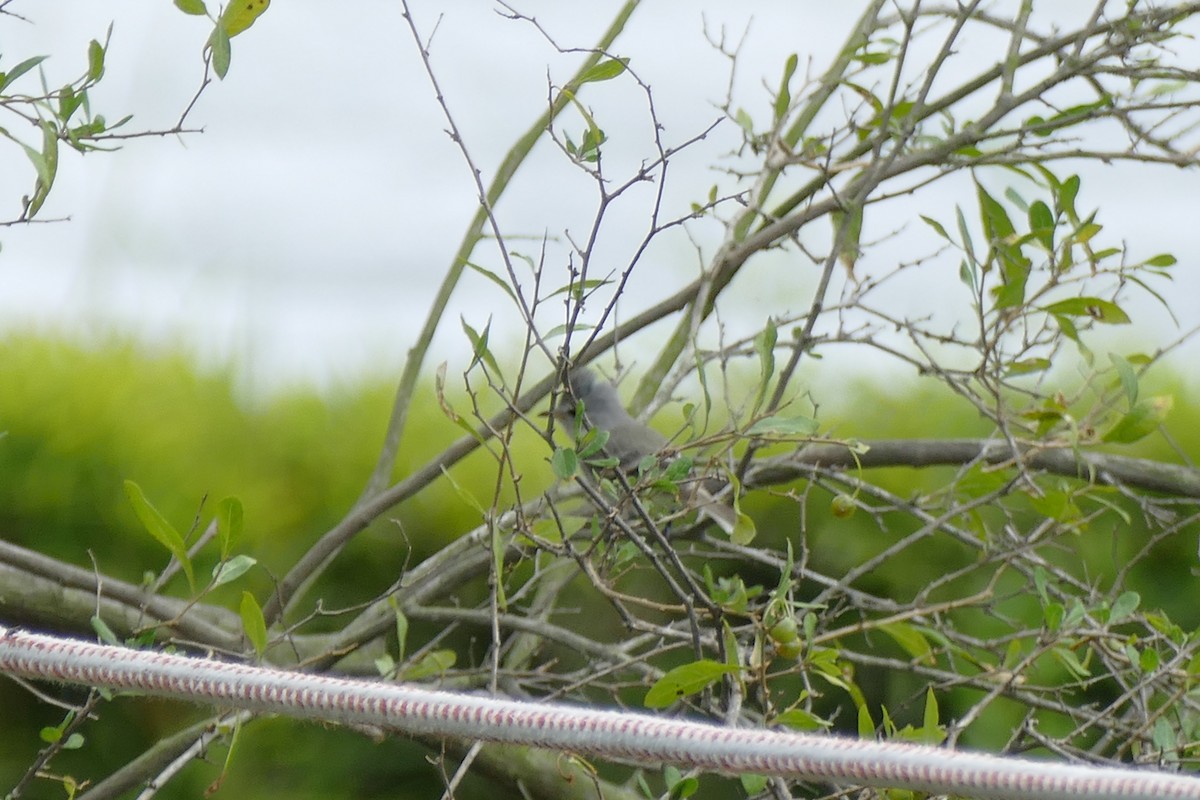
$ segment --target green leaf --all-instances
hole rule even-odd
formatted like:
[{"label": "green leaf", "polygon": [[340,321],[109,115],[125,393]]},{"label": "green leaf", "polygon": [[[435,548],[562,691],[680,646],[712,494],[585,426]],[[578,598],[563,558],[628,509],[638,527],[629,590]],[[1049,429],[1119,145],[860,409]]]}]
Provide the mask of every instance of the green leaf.
[{"label": "green leaf", "polygon": [[835,241],[839,241],[838,258],[846,269],[852,271],[861,252],[860,241],[863,219],[863,207],[861,203],[844,210],[835,210],[830,215]]},{"label": "green leaf", "polygon": [[[610,437],[610,432],[606,430],[597,428],[592,428],[586,432],[578,443],[579,447],[578,454],[581,459],[591,458],[601,451],[607,443]],[[578,408],[576,419],[580,419]]]},{"label": "green leaf", "polygon": [[939,222],[932,218],[924,215],[920,215],[920,218],[929,226],[943,238],[952,243],[954,243],[944,227]]},{"label": "green leaf", "polygon": [[1134,591],[1127,591],[1118,597],[1114,602],[1109,614],[1109,624],[1115,624],[1121,622],[1130,616],[1136,611],[1140,604],[1141,599],[1139,594]]},{"label": "green leaf", "polygon": [[1006,375],[1013,376],[1040,372],[1050,368],[1051,364],[1050,359],[1039,357],[1035,358],[1012,361],[1006,365]]},{"label": "green leaf", "polygon": [[859,737],[863,739],[873,739],[875,735],[875,726],[869,708],[865,702],[858,705],[858,721],[857,728]]},{"label": "green leaf", "polygon": [[1158,429],[1173,407],[1173,397],[1168,395],[1149,398],[1138,402],[1102,437],[1103,441],[1113,443],[1131,443],[1139,440]]},{"label": "green leaf", "polygon": [[[739,775],[739,780],[743,789],[747,796],[752,797],[756,796],[764,792],[769,784],[769,780],[767,776],[754,774],[744,773]],[[647,798],[654,795],[647,793]]]},{"label": "green leaf", "polygon": [[813,418],[801,415],[787,416],[776,415],[757,420],[746,432],[747,436],[768,437],[777,436],[786,438],[791,437],[806,437],[815,434],[819,428],[819,423]]},{"label": "green leaf", "polygon": [[1114,353],[1110,353],[1109,357],[1117,374],[1124,392],[1131,406],[1136,402],[1139,391],[1138,379],[1135,369],[1128,359]]},{"label": "green leaf", "polygon": [[388,601],[393,611],[396,622],[396,629],[398,653],[399,660],[403,661],[405,657],[407,641],[407,634],[409,630],[409,621],[394,596],[389,596]]},{"label": "green leaf", "polygon": [[759,359],[760,373],[755,409],[760,408],[764,401],[768,391],[770,380],[774,373],[775,368],[774,349],[777,342],[777,327],[774,319],[769,317],[763,330],[755,337],[754,346]]},{"label": "green leaf", "polygon": [[939,725],[939,711],[937,701],[932,687],[928,687],[927,693],[922,726],[926,731],[931,731],[937,729]]},{"label": "green leaf", "polygon": [[736,521],[731,536],[731,542],[738,545],[746,546],[753,542],[757,534],[756,524],[750,516],[738,510],[736,513]]},{"label": "green leaf", "polygon": [[554,451],[551,460],[551,465],[552,471],[556,478],[563,480],[569,479],[575,475],[578,469],[579,461],[574,449],[570,448],[559,448]]},{"label": "green leaf", "polygon": [[6,73],[0,73],[0,93],[17,79],[44,61],[49,56],[36,56],[25,60],[19,63]]},{"label": "green leaf", "polygon": [[180,564],[191,589],[195,589],[193,566],[188,556],[183,538],[148,500],[139,485],[131,480],[124,480],[125,492],[139,520],[148,533],[167,549]]},{"label": "green leaf", "polygon": [[418,681],[430,677],[443,675],[449,669],[455,665],[457,656],[454,650],[442,649],[426,653],[416,664],[404,671],[402,678],[407,681]]},{"label": "green leaf", "polygon": [[53,185],[56,176],[58,163],[58,144],[57,131],[53,124],[44,120],[40,124],[43,135],[43,150],[39,152],[23,144],[21,145],[33,164],[38,175],[33,194],[30,198],[25,213],[26,218],[33,218],[43,205]]},{"label": "green leaf", "polygon": [[223,80],[227,73],[230,65],[231,53],[230,36],[224,24],[218,21],[206,45],[211,49],[213,68],[219,79]]},{"label": "green leaf", "polygon": [[239,612],[245,635],[254,648],[257,655],[261,657],[266,650],[267,642],[267,628],[261,608],[251,593],[243,590],[239,608]]},{"label": "green leaf", "polygon": [[193,15],[207,15],[207,9],[203,0],[174,0],[174,5],[186,14]]},{"label": "green leaf", "polygon": [[516,301],[517,299],[512,289],[505,280],[495,273],[469,261],[464,264],[469,268],[491,281],[505,292],[512,300]]},{"label": "green leaf", "polygon": [[791,104],[790,82],[798,66],[798,55],[794,53],[787,58],[784,71],[774,105],[774,117],[777,124],[784,117]]},{"label": "green leaf", "polygon": [[235,556],[218,564],[213,570],[213,587],[233,582],[258,563],[255,558],[244,554]]},{"label": "green leaf", "polygon": [[123,644],[109,626],[97,615],[93,615],[90,620],[91,627],[96,633],[102,642],[114,646],[121,646]]},{"label": "green leaf", "polygon": [[244,526],[243,518],[244,514],[241,502],[237,497],[230,496],[223,499],[218,503],[215,518],[216,519],[222,559],[227,559],[235,546],[241,538]]},{"label": "green leaf", "polygon": [[985,234],[992,243],[1002,242],[1015,233],[1015,228],[1004,207],[987,192],[982,185],[976,182],[977,194],[981,212],[981,220]]},{"label": "green leaf", "polygon": [[1160,254],[1149,259],[1144,263],[1148,266],[1159,267],[1168,267],[1177,263],[1177,259],[1172,254]]},{"label": "green leaf", "polygon": [[1061,212],[1067,214],[1068,218],[1074,219],[1078,217],[1075,207],[1075,202],[1081,183],[1079,175],[1072,175],[1059,185],[1055,198],[1057,208]]},{"label": "green leaf", "polygon": [[771,719],[772,724],[783,725],[796,730],[807,731],[828,729],[831,723],[801,708],[793,708],[780,713]]},{"label": "green leaf", "polygon": [[1048,205],[1039,199],[1029,207],[1029,218],[1030,230],[1047,251],[1054,251],[1054,241],[1055,223],[1053,215]]},{"label": "green leaf", "polygon": [[494,376],[500,376],[501,371],[489,347],[491,316],[481,334],[466,322],[465,317],[460,317],[460,323],[463,330],[471,342],[473,349],[473,356],[470,367],[482,361],[491,369]]},{"label": "green leaf", "polygon": [[98,81],[104,73],[105,48],[95,39],[90,41],[88,48],[88,70],[87,79],[92,82]]},{"label": "green leaf", "polygon": [[739,672],[737,667],[711,660],[704,659],[677,667],[667,672],[648,690],[643,702],[645,707],[655,709],[667,708],[681,698],[700,692],[727,675]]},{"label": "green leaf", "polygon": [[579,79],[579,85],[592,82],[600,82],[610,80],[620,75],[626,71],[630,58],[617,58],[598,63],[586,71]]},{"label": "green leaf", "polygon": [[1116,304],[1099,298],[1089,297],[1079,297],[1063,300],[1046,306],[1042,310],[1056,316],[1068,315],[1066,316],[1090,317],[1101,323],[1110,324],[1127,324],[1131,321],[1127,314]]},{"label": "green leaf", "polygon": [[922,632],[911,624],[899,622],[881,624],[880,629],[889,636],[907,652],[911,657],[926,664],[933,665],[935,661],[930,644]]}]

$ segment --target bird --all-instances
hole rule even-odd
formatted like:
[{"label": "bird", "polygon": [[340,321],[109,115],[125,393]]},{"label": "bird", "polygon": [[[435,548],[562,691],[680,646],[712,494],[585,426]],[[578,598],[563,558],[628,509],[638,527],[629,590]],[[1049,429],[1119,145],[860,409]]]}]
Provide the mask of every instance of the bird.
[{"label": "bird", "polygon": [[[585,427],[601,430],[609,434],[602,448],[604,454],[617,461],[618,468],[627,473],[634,472],[647,456],[664,454],[669,448],[669,442],[662,434],[632,417],[625,408],[614,385],[590,370],[578,368],[568,374],[569,396],[561,396],[552,413],[565,422],[576,423],[577,403],[582,404]],[[737,522],[737,513],[734,508],[718,500],[703,486],[698,483],[684,494],[703,516],[712,520],[728,534],[732,534]]]}]

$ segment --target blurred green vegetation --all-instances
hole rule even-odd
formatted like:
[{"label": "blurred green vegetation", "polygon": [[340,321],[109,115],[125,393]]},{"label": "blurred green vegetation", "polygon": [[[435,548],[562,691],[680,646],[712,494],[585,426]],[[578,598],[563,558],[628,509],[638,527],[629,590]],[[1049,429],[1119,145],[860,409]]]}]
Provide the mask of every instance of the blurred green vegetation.
[{"label": "blurred green vegetation", "polygon": [[[136,582],[165,565],[166,553],[139,526],[122,491],[122,480],[133,479],[178,530],[209,519],[219,499],[234,494],[244,503],[247,534],[241,548],[261,563],[246,582],[211,600],[233,606],[244,587],[264,598],[272,582],[354,503],[374,463],[393,395],[386,380],[322,391],[294,387],[268,398],[240,398],[232,368],[201,369],[183,352],[145,347],[120,336],[86,344],[59,336],[9,335],[0,349],[0,536],[52,556]],[[360,734],[285,721],[255,721],[242,734],[225,783],[226,791],[260,797],[429,797],[441,784],[420,747],[396,737],[367,748]],[[354,541],[325,578],[320,591],[331,604],[362,602],[393,581],[401,571],[478,524],[478,515],[444,479],[396,509]],[[821,424],[835,436],[952,438],[990,433],[974,410],[931,380],[906,385],[855,383],[822,397]],[[99,709],[106,724],[85,726],[86,747],[55,762],[55,770],[82,776],[110,771],[204,712],[169,703],[124,697]],[[830,513],[831,493],[814,489],[803,500],[811,568],[835,576],[885,550],[917,524],[904,514],[885,514],[883,526],[865,512],[841,520]],[[1196,561],[1196,531],[1164,540],[1129,576],[1149,608],[1161,608],[1187,630],[1200,624],[1200,611],[1185,590]],[[968,565],[972,552],[932,537],[888,560],[858,585],[881,596],[911,597],[934,577]],[[0,786],[10,786],[39,749],[38,726],[58,724],[63,714],[12,682],[0,683],[0,717],[27,721],[9,728],[0,755]],[[1136,519],[1126,525],[1115,512],[1089,524],[1063,559],[1081,559],[1100,583],[1129,563],[1145,543]],[[397,476],[425,463],[463,432],[447,420],[428,385],[413,408]],[[780,500],[776,492],[756,491],[743,506],[756,520],[763,547],[778,547],[801,532],[796,500]],[[952,469],[875,470],[868,479],[901,498],[936,492],[951,480]],[[1169,427],[1181,452],[1200,453],[1200,426],[1185,384],[1160,378],[1156,391],[1177,396]],[[872,683],[865,671],[857,680],[898,718],[918,713],[922,680]],[[529,433],[515,443],[525,499],[549,483],[548,448]],[[453,470],[457,482],[489,506],[496,485],[494,457],[480,451]],[[206,765],[194,764],[161,797],[198,797],[219,774],[226,754],[219,748]],[[1113,451],[1176,462],[1180,459],[1161,436]],[[739,565],[745,583],[774,586],[779,576]],[[1037,619],[1037,605],[1028,596],[1011,599],[1008,609]],[[1011,509],[1038,514],[1025,496],[1013,495]],[[961,596],[982,587],[983,576],[973,573],[974,586],[953,588]],[[1069,503],[1071,481],[1047,478],[1046,486],[1060,485]],[[991,621],[975,612],[982,638]],[[56,796],[46,783],[29,796]],[[1009,729],[1009,721],[996,730],[998,747]],[[953,693],[943,701],[944,713],[953,715]],[[884,654],[896,648],[885,641],[872,643]],[[469,402],[461,397],[450,400],[463,413]],[[493,794],[486,785],[475,785],[476,796]],[[979,473],[981,486],[1001,478]],[[479,644],[459,641],[479,656]],[[187,592],[177,577],[176,595]]]}]

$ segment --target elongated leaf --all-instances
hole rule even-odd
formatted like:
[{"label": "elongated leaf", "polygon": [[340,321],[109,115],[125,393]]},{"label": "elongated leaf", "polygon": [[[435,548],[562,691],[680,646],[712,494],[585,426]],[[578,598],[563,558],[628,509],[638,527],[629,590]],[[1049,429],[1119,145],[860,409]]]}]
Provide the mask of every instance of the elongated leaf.
[{"label": "elongated leaf", "polygon": [[13,69],[5,73],[0,72],[0,91],[2,91],[17,79],[35,67],[49,56],[36,56],[25,60],[14,66]]},{"label": "elongated leaf", "polygon": [[267,630],[264,616],[260,606],[250,592],[244,591],[240,602],[239,611],[245,635],[254,648],[257,655],[262,656],[266,649],[267,643]]},{"label": "elongated leaf", "polygon": [[581,84],[611,80],[625,72],[629,62],[629,58],[619,58],[600,62],[589,69],[580,77],[579,82]]},{"label": "elongated leaf", "polygon": [[779,90],[774,105],[775,118],[776,124],[783,118],[791,104],[790,82],[798,66],[798,55],[794,52],[787,59]]},{"label": "elongated leaf", "polygon": [[819,428],[819,423],[813,418],[801,415],[791,416],[773,416],[762,419],[756,422],[746,431],[747,435],[766,437],[804,437],[814,435]]},{"label": "elongated leaf", "polygon": [[1131,406],[1137,401],[1139,389],[1136,371],[1130,361],[1116,353],[1110,353],[1109,358],[1115,369],[1124,392]]},{"label": "elongated leaf", "polygon": [[1127,324],[1131,321],[1127,314],[1116,304],[1099,298],[1089,297],[1080,297],[1063,300],[1046,306],[1043,310],[1056,316],[1086,316],[1106,324]]},{"label": "elongated leaf", "polygon": [[228,558],[230,553],[241,537],[244,526],[243,518],[244,514],[241,502],[237,497],[225,497],[217,504],[216,519],[218,530],[218,538],[220,542],[222,559]]},{"label": "elongated leaf", "polygon": [[230,583],[236,580],[258,563],[255,558],[242,554],[222,562],[214,568],[213,577],[213,587]]},{"label": "elongated leaf", "polygon": [[183,538],[149,501],[138,484],[131,480],[124,480],[125,492],[139,520],[148,533],[167,549],[179,563],[191,588],[194,592],[195,586],[193,567],[187,553]]},{"label": "elongated leaf", "polygon": [[700,692],[728,674],[735,674],[739,671],[738,667],[711,660],[704,659],[674,668],[661,677],[648,691],[643,702],[647,708],[658,709],[668,707],[681,698]]}]

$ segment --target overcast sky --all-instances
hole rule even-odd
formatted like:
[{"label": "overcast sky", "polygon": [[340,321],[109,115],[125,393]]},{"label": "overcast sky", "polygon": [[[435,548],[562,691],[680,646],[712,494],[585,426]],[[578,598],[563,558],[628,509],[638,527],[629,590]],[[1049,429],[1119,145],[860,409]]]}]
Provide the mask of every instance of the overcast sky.
[{"label": "overcast sky", "polygon": [[[70,217],[70,222],[0,229],[0,329],[63,329],[85,336],[116,328],[156,341],[180,342],[210,362],[233,358],[254,390],[300,381],[325,385],[372,371],[396,374],[475,205],[469,171],[451,141],[397,2],[281,0],[234,43],[229,78],[208,88],[188,120],[204,134],[130,141],[120,153],[79,156],[64,147],[57,185],[41,217]],[[763,116],[784,60],[792,51],[822,70],[840,43],[859,4],[802,1],[676,3],[643,3],[616,48],[651,85],[667,145],[684,141],[718,119],[730,63],[706,40],[705,32],[743,40],[735,85],[739,104]],[[32,54],[53,54],[43,67],[52,86],[83,72],[87,42],[114,27],[105,77],[91,104],[111,121],[133,112],[132,129],[169,128],[199,84],[208,22],[182,14],[168,2],[49,3],[17,0],[6,7],[32,23],[0,16],[5,68]],[[558,53],[529,23],[506,20],[491,2],[413,2],[417,23],[426,36],[438,25],[432,48],[433,67],[473,156],[488,178],[508,147],[546,105],[548,79],[561,86],[583,56]],[[1180,258],[1175,286],[1165,288],[1184,327],[1200,323],[1194,172],[1095,167],[1084,175],[1087,203],[1138,258],[1171,251]],[[544,143],[503,202],[506,223],[534,256],[541,236],[561,239],[585,234],[596,205],[595,193]],[[681,213],[718,179],[712,168],[739,140],[728,121],[671,168],[665,206]],[[565,48],[595,43],[620,3],[516,2]],[[612,138],[610,166],[618,171],[646,155],[644,103],[630,114],[628,84],[587,96]],[[720,227],[698,225],[658,243],[651,256],[667,266],[646,280],[684,281],[699,263],[692,240],[711,255]],[[458,315],[480,327],[496,309],[498,293],[479,279],[459,293],[439,345],[443,357],[466,352]],[[636,195],[613,211],[602,241],[618,265],[645,232],[648,198]],[[880,234],[911,224],[919,212],[950,221],[955,202],[973,209],[970,188],[959,183],[922,198],[920,205],[874,221]],[[0,142],[0,217],[13,218],[31,182],[32,168],[18,148]],[[755,302],[779,290],[748,279],[738,290],[747,331],[764,324]],[[1163,342],[1178,332],[1160,309],[1139,305],[1147,341]],[[930,299],[928,287],[898,300],[898,313],[917,313]],[[519,342],[512,314],[496,314],[501,346]],[[1060,15],[1076,3],[1038,5]],[[9,117],[0,124],[31,140]]]}]

